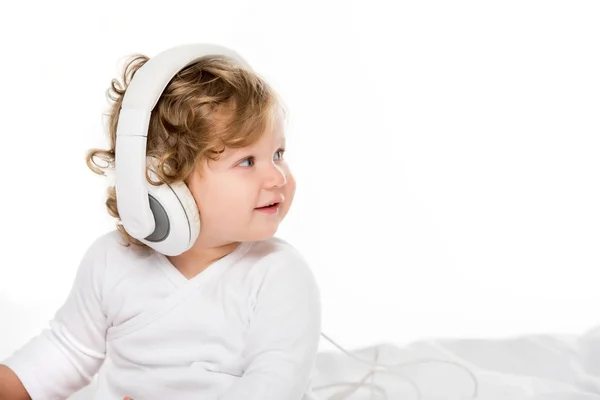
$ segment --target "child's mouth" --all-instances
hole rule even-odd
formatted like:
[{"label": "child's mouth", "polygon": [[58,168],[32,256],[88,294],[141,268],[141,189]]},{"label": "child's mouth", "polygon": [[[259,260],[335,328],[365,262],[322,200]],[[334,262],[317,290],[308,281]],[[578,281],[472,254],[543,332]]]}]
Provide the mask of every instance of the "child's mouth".
[{"label": "child's mouth", "polygon": [[273,214],[277,212],[279,208],[279,204],[281,203],[274,203],[266,206],[255,208],[255,210],[266,213],[271,214]]}]

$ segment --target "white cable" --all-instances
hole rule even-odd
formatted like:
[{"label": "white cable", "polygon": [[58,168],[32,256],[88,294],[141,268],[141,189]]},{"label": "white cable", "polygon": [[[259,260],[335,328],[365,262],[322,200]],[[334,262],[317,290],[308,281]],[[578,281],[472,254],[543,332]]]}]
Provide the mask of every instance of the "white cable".
[{"label": "white cable", "polygon": [[[473,381],[474,385],[473,395],[470,399],[476,399],[478,395],[479,386],[477,378],[468,368],[453,361],[427,358],[410,361],[394,364],[389,364],[385,365],[380,363],[362,359],[347,351],[323,333],[320,334],[344,353],[354,359],[360,362],[368,365],[372,367],[371,371],[362,379],[358,382],[341,382],[337,384],[326,385],[314,388],[314,390],[321,390],[335,386],[348,385],[353,385],[350,389],[336,393],[327,400],[341,400],[346,399],[352,394],[357,391],[360,387],[365,385],[365,381],[376,372],[388,373],[400,376],[412,386],[417,394],[417,399],[421,399],[422,395],[416,384],[410,379],[396,371],[390,371],[390,369],[396,369],[423,363],[446,363],[460,368],[464,370],[469,374]],[[366,384],[382,391],[386,400],[387,398],[387,393],[380,385],[372,384]]]}]

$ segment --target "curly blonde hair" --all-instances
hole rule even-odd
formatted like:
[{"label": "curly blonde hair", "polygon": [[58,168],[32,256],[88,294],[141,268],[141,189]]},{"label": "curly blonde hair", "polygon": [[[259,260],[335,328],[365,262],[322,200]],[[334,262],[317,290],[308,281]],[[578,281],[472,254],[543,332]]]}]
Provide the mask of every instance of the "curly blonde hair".
[{"label": "curly blonde hair", "polygon": [[[198,162],[204,159],[216,160],[226,148],[239,148],[255,143],[270,126],[279,107],[286,111],[279,96],[264,79],[254,72],[244,68],[234,61],[221,54],[202,58],[179,71],[168,83],[151,114],[147,140],[147,156],[154,157],[158,161],[156,174],[160,182],[153,182],[147,174],[148,183],[155,185],[184,181],[191,174]],[[125,92],[134,75],[149,59],[146,55],[134,54],[128,58],[123,69],[121,81],[113,79],[106,95],[112,102],[108,111],[108,149],[90,149],[86,156],[86,163],[95,174],[106,175],[114,170],[116,134],[119,114]],[[144,247],[148,247],[129,235],[122,225],[117,206],[115,185],[108,186],[106,205],[109,214],[116,219],[117,228],[125,240],[125,247],[134,244]],[[102,159],[104,165],[98,165],[95,159]]]}]

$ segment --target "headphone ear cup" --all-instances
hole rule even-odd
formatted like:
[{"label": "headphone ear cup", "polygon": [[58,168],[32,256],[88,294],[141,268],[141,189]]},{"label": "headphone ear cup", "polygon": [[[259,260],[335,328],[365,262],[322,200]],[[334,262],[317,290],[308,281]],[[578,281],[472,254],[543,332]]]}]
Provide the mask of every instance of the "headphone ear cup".
[{"label": "headphone ear cup", "polygon": [[161,253],[170,256],[179,255],[193,246],[200,232],[200,220],[198,208],[193,196],[184,182],[177,182],[169,185],[165,184],[157,186],[148,184],[148,190],[150,205],[155,221],[155,231],[141,241]]},{"label": "headphone ear cup", "polygon": [[198,207],[194,197],[187,186],[184,182],[176,182],[176,183],[169,185],[179,200],[188,220],[189,238],[189,243],[188,250],[195,243],[200,232],[200,217]]}]

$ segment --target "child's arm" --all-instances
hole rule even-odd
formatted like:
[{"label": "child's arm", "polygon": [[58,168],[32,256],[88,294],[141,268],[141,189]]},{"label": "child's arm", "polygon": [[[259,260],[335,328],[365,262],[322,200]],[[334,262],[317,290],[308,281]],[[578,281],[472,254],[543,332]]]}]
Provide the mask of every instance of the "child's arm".
[{"label": "child's arm", "polygon": [[31,398],[25,389],[22,383],[14,372],[10,369],[4,365],[0,365],[0,400],[31,400]]},{"label": "child's arm", "polygon": [[315,364],[321,330],[321,315],[320,294],[317,283],[309,267],[301,256],[287,253],[285,259],[275,259],[276,265],[271,265],[260,287],[249,327],[246,346],[244,350],[244,374],[219,400],[301,400],[308,387]]},{"label": "child's arm", "polygon": [[[44,330],[2,363],[8,367],[20,381],[30,397],[34,399],[66,398],[89,383],[100,367],[104,358],[105,348],[106,319],[101,304],[101,299],[106,261],[106,251],[101,241],[97,240],[87,251],[80,264],[73,285],[66,301],[50,322],[50,329]],[[0,388],[0,399],[4,396],[10,396],[10,392],[4,393]],[[12,382],[6,390],[13,390],[16,384]],[[56,263],[49,263],[49,267],[56,268]]]}]

